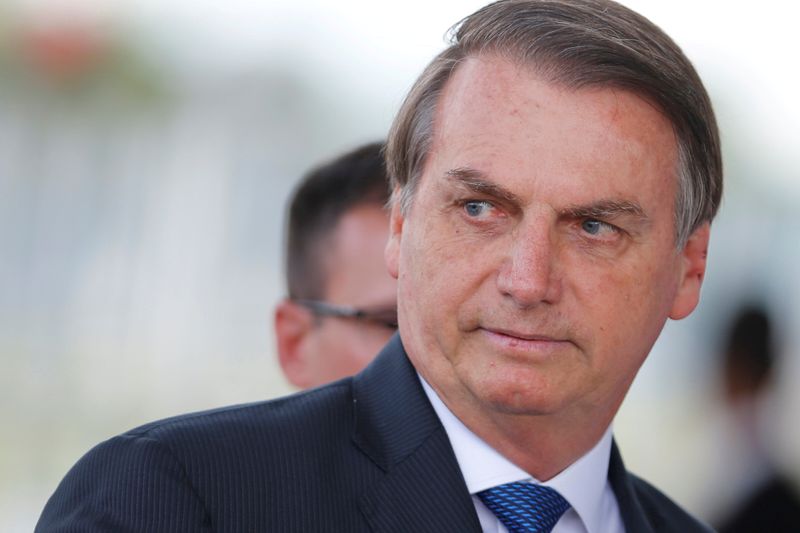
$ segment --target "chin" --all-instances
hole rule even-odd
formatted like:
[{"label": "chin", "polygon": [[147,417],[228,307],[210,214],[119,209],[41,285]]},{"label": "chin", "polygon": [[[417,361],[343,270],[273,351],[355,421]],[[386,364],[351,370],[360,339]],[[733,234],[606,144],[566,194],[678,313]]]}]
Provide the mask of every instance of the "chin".
[{"label": "chin", "polygon": [[552,386],[549,382],[543,382],[540,375],[537,379],[526,379],[518,374],[517,379],[496,381],[489,382],[485,381],[479,385],[478,395],[483,402],[491,406],[494,411],[512,415],[541,415],[552,414],[562,408],[565,401],[562,390]]}]

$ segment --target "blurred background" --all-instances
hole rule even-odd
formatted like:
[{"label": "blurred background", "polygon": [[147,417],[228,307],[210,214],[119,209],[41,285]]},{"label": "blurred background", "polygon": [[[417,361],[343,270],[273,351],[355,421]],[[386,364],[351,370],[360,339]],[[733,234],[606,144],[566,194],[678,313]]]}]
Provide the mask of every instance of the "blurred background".
[{"label": "blurred background", "polygon": [[[272,308],[282,295],[281,253],[284,203],[294,184],[310,166],[363,142],[383,137],[403,96],[429,59],[444,47],[444,31],[484,2],[407,0],[403,2],[290,0],[0,0],[0,531],[31,531],[44,503],[68,468],[93,444],[143,422],[192,410],[275,397],[290,391],[276,364],[272,334]],[[800,480],[800,303],[800,217],[800,121],[797,26],[783,2],[624,1],[671,34],[696,64],[714,101],[723,138],[727,193],[711,239],[710,267],[700,308],[687,320],[668,324],[618,416],[614,427],[628,465],[706,520],[715,520],[743,496],[745,455],[735,409],[728,408],[720,371],[725,333],[740,304],[756,301],[770,310],[775,333],[776,364],[771,387],[747,411],[758,411],[759,446],[772,464]]]}]

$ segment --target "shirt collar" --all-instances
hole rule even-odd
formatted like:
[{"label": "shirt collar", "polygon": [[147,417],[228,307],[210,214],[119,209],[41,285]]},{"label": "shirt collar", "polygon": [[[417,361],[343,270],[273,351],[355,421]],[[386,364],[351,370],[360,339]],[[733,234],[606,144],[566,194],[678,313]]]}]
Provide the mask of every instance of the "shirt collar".
[{"label": "shirt collar", "polygon": [[[500,484],[516,481],[540,482],[500,454],[466,427],[449,409],[425,380],[418,374],[426,394],[443,425],[449,439],[468,489],[471,495]],[[556,476],[542,484],[557,490],[570,503],[588,531],[601,531],[603,523],[603,493],[608,483],[608,469],[612,439],[610,426],[594,447]]]}]

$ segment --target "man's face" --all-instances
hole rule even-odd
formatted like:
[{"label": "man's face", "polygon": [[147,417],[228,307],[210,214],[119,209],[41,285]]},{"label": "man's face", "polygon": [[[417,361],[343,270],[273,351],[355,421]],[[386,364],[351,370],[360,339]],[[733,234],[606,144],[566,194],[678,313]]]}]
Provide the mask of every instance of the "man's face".
[{"label": "man's face", "polygon": [[[397,288],[396,281],[388,273],[382,256],[388,236],[388,214],[376,204],[366,204],[349,210],[339,221],[325,253],[326,257],[325,265],[327,276],[324,301],[332,304],[365,309],[384,309],[396,306]],[[315,320],[304,340],[303,351],[304,365],[303,386],[316,386],[339,378],[357,373],[369,363],[393,334],[394,330],[378,323],[339,317],[320,317]]]},{"label": "man's face", "polygon": [[401,336],[414,366],[465,423],[476,413],[594,415],[599,424],[608,424],[669,315],[681,319],[695,307],[704,266],[707,225],[694,233],[686,249],[676,249],[673,206],[676,193],[677,145],[669,121],[645,101],[625,91],[601,88],[573,91],[545,83],[529,70],[492,56],[465,60],[448,83],[437,108],[433,145],[408,214],[394,207],[386,262],[399,283],[399,319]]}]

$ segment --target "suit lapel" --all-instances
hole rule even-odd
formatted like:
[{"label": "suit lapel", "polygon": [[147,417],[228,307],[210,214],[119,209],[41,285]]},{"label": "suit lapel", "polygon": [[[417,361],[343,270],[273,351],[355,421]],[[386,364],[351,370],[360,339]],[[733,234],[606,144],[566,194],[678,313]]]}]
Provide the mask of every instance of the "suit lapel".
[{"label": "suit lapel", "polygon": [[633,487],[630,475],[626,470],[616,443],[612,442],[611,457],[610,457],[608,478],[617,500],[626,531],[647,533],[654,532],[653,527]]},{"label": "suit lapel", "polygon": [[447,436],[420,384],[415,370],[408,360],[397,334],[371,365],[354,379],[353,391],[356,422],[353,441],[384,473],[383,477],[363,495],[359,505],[374,531],[441,531],[480,532],[480,527],[476,513]]}]

